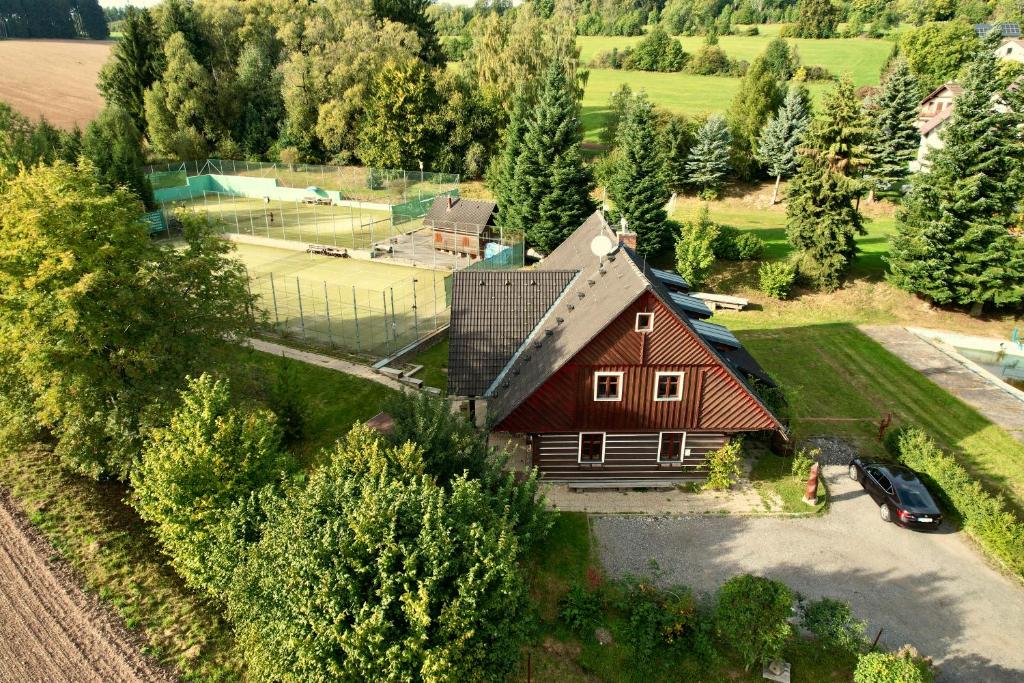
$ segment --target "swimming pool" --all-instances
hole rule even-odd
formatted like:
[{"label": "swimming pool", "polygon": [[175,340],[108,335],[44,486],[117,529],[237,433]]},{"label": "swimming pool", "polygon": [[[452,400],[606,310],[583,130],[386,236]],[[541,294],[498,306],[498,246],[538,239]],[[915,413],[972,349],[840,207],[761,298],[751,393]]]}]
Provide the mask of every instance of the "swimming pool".
[{"label": "swimming pool", "polygon": [[990,349],[982,349],[954,344],[953,348],[964,357],[979,365],[998,378],[1010,385],[1018,389],[1024,390],[1024,352],[1014,353],[1016,345],[1006,344],[1010,348]]}]

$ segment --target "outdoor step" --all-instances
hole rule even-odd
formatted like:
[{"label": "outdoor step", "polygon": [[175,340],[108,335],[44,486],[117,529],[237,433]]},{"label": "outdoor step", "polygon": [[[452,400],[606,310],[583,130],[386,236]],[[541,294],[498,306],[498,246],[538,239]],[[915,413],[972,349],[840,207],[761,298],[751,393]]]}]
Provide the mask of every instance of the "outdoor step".
[{"label": "outdoor step", "polygon": [[385,366],[378,369],[380,373],[392,378],[397,379],[401,379],[404,374],[403,370],[387,366]]}]

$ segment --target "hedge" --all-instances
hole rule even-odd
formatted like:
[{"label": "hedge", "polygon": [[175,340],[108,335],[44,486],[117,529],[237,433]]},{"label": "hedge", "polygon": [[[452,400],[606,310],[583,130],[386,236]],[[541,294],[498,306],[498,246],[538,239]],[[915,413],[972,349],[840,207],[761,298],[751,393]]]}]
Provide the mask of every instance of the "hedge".
[{"label": "hedge", "polygon": [[1024,525],[1014,514],[1007,510],[1003,498],[986,491],[953,456],[943,451],[929,435],[917,428],[907,428],[892,432],[887,442],[894,454],[905,465],[927,476],[934,485],[933,490],[944,504],[959,515],[967,532],[978,541],[985,551],[1002,561],[1008,568],[1024,578]]}]

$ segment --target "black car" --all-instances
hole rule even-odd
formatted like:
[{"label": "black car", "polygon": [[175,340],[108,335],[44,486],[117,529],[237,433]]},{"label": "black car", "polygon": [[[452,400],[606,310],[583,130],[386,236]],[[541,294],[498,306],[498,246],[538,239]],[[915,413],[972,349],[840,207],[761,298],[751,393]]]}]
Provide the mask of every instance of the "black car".
[{"label": "black car", "polygon": [[912,470],[904,466],[878,462],[865,462],[858,458],[853,460],[849,466],[849,476],[859,482],[879,506],[880,515],[883,521],[892,522],[905,527],[929,530],[939,529],[942,521],[942,514],[933,498],[917,474]]}]

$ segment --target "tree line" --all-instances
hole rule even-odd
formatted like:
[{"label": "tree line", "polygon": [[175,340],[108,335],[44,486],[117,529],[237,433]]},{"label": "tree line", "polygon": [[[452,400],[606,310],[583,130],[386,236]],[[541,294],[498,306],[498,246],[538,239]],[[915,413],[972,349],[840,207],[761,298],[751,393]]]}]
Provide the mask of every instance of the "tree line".
[{"label": "tree line", "polygon": [[493,10],[480,18],[478,40],[459,70],[448,70],[426,0],[378,0],[369,4],[345,0],[329,3],[264,0],[242,3],[219,0],[168,0],[152,10],[128,10],[122,22],[122,36],[100,77],[100,88],[109,105],[126,110],[156,156],[183,159],[211,156],[338,164],[359,163],[373,167],[416,168],[419,163],[432,170],[477,177],[483,174],[507,115],[514,84],[532,82],[549,62],[558,62],[574,73],[577,53],[569,31],[536,15],[530,5],[503,14]]},{"label": "tree line", "polygon": [[105,15],[97,0],[0,0],[0,38],[64,38],[86,38],[103,40],[109,38],[109,31]]}]

